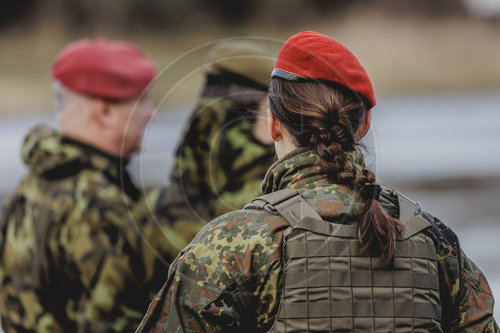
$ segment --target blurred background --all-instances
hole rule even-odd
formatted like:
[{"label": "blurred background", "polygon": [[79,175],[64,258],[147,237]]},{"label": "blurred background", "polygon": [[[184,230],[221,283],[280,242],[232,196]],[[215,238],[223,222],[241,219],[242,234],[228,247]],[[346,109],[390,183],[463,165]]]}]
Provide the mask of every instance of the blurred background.
[{"label": "blurred background", "polygon": [[[2,0],[0,7],[0,198],[13,190],[25,172],[18,150],[26,131],[39,121],[53,123],[51,65],[56,54],[68,42],[81,37],[103,37],[128,40],[136,44],[153,59],[161,72],[153,88],[153,95],[158,107],[158,114],[148,127],[144,140],[144,151],[133,159],[130,167],[136,181],[143,187],[166,183],[174,148],[184,122],[195,103],[206,65],[206,50],[216,41],[224,38],[257,39],[276,52],[284,41],[296,31],[315,30],[335,38],[350,48],[364,65],[374,84],[378,103],[373,113],[374,126],[367,140],[370,164],[383,183],[401,190],[448,224],[459,236],[466,252],[486,274],[498,301],[500,297],[500,241],[500,94],[500,0],[353,0],[349,1],[331,0],[182,0],[111,0],[107,1],[87,0]],[[495,316],[500,319],[498,306]]]}]

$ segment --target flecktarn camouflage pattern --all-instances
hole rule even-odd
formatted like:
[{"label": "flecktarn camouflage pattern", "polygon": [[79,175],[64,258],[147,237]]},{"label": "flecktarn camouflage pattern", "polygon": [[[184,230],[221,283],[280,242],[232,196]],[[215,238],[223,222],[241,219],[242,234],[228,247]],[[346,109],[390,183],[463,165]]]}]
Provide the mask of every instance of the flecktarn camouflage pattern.
[{"label": "flecktarn camouflage pattern", "polygon": [[3,329],[7,332],[119,332],[134,331],[158,286],[149,285],[158,265],[150,251],[142,248],[142,233],[137,231],[138,226],[128,217],[140,194],[130,180],[129,175],[122,169],[124,162],[94,148],[61,136],[46,126],[38,126],[29,133],[22,147],[22,156],[30,171],[4,205],[0,217],[0,309]]},{"label": "flecktarn camouflage pattern", "polygon": [[[283,282],[281,246],[284,232],[289,226],[282,217],[263,210],[244,209],[226,214],[209,223],[179,255],[170,268],[167,282],[155,298],[137,332],[221,332],[234,331],[265,332],[271,328],[278,312]],[[429,214],[423,213],[423,217],[432,225],[424,234],[431,239],[436,249],[442,311],[442,327],[444,331],[469,332],[499,332],[498,327],[493,318],[493,296],[485,278],[478,268],[467,258],[459,246],[457,236],[440,221]],[[318,156],[312,152],[299,152],[286,157],[271,168],[263,185],[264,192],[268,193],[286,188],[296,189],[311,206],[315,208],[324,220],[335,223],[350,224],[354,222],[363,205],[357,192],[346,186],[330,184],[315,165]],[[398,199],[386,194],[380,199],[390,214],[397,217],[399,212]],[[359,164],[363,162],[359,153],[352,153],[349,158]]]}]

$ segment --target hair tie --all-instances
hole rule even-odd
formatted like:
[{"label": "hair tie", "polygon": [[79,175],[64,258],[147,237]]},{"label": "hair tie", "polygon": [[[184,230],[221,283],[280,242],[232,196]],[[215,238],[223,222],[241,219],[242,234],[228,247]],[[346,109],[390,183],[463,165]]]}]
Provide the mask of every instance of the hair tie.
[{"label": "hair tie", "polygon": [[363,186],[362,195],[365,199],[374,199],[378,201],[379,199],[380,194],[382,190],[382,188],[380,185],[376,184],[368,184],[370,185],[365,185]]}]

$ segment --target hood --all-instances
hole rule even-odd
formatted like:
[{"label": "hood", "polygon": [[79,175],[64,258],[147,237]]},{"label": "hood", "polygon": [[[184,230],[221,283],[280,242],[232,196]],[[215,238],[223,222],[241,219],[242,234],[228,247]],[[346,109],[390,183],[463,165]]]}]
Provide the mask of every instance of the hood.
[{"label": "hood", "polygon": [[69,165],[77,165],[85,163],[85,156],[79,147],[71,145],[64,145],[63,138],[59,133],[45,125],[38,125],[30,130],[24,141],[21,151],[22,158],[25,164],[29,166],[31,171],[39,175],[44,175],[53,172],[57,169],[63,168]]}]

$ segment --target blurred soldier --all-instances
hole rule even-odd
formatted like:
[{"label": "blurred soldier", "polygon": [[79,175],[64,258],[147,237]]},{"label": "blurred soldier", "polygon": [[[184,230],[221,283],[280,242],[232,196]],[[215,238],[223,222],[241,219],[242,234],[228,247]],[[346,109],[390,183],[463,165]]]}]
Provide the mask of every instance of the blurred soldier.
[{"label": "blurred soldier", "polygon": [[[119,259],[123,266],[140,267],[131,252],[115,253],[131,248],[124,245],[135,231],[128,217],[140,194],[124,168],[131,153],[139,149],[143,130],[153,111],[152,106],[144,93],[154,76],[154,67],[151,61],[132,45],[124,42],[82,40],[70,44],[60,52],[53,66],[53,75],[56,81],[56,96],[60,117],[57,133],[45,126],[37,126],[27,136],[22,147],[22,158],[29,167],[29,172],[3,208],[0,218],[0,310],[3,329],[7,332],[77,332],[132,331],[150,297],[134,291],[135,286],[120,284],[120,278],[127,272],[119,270],[121,266],[109,262],[110,258]],[[106,283],[111,275],[118,277],[111,285]],[[128,287],[127,294],[119,293]]]},{"label": "blurred soldier", "polygon": [[171,265],[167,281],[150,308],[137,332],[462,332],[500,332],[493,317],[493,296],[484,275],[464,253],[455,234],[438,219],[423,211],[420,206],[396,191],[382,188],[371,171],[365,168],[358,142],[369,130],[375,98],[371,83],[363,67],[348,49],[333,39],[315,32],[302,32],[290,38],[282,47],[273,70],[269,96],[268,123],[279,159],[268,171],[262,187],[265,195],[255,199],[243,209],[228,213],[207,224]]},{"label": "blurred soldier", "polygon": [[229,211],[243,207],[251,199],[260,194],[260,185],[267,169],[274,160],[275,156],[274,146],[267,130],[265,112],[267,105],[267,94],[274,57],[269,56],[269,51],[256,43],[240,41],[220,42],[213,47],[209,54],[210,69],[206,75],[206,81],[202,89],[200,99],[184,130],[177,149],[174,168],[170,176],[170,185],[165,189],[157,189],[152,191],[145,202],[147,207],[152,207],[152,215],[162,226],[162,232],[151,232],[152,237],[164,238],[164,242],[156,241],[167,262],[174,258],[183,247],[188,244],[206,222]]}]

